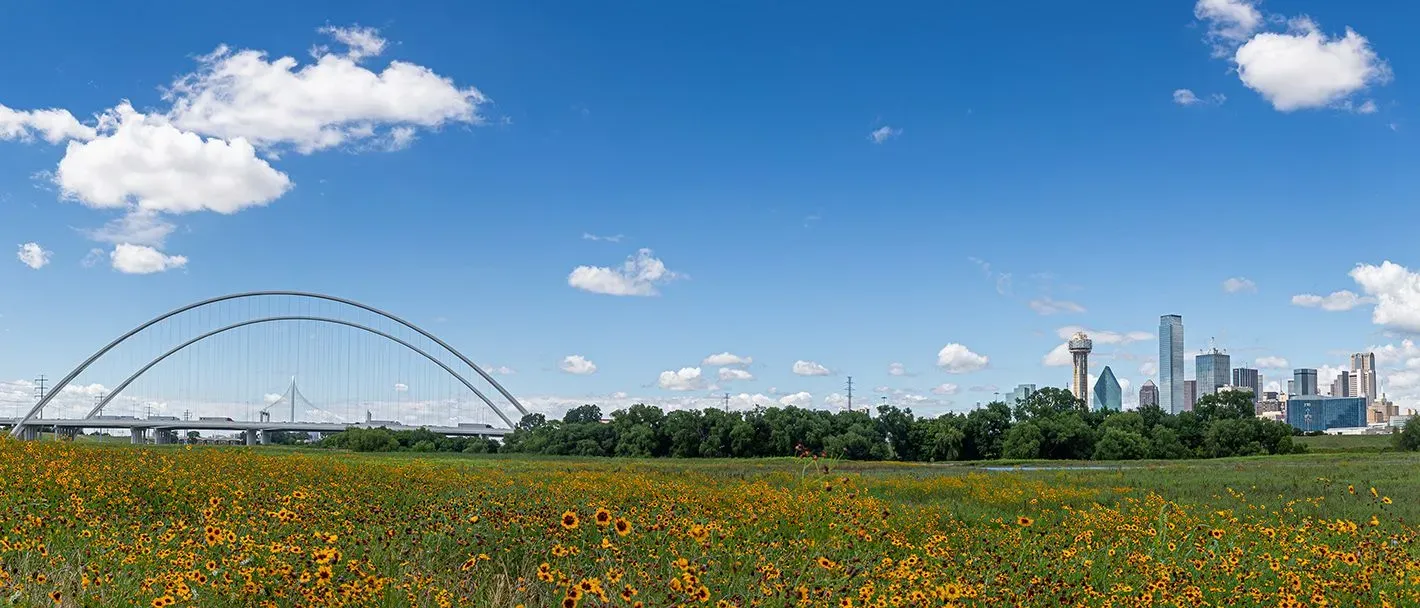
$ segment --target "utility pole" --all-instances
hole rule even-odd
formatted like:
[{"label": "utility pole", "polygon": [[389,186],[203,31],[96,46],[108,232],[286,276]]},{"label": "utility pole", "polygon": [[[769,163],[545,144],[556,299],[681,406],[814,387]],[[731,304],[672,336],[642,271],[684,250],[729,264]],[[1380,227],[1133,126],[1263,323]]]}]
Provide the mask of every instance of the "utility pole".
[{"label": "utility pole", "polygon": [[847,393],[847,409],[851,412],[853,409],[852,403],[853,395],[853,381],[852,376],[848,376],[846,389]]},{"label": "utility pole", "polygon": [[[95,396],[95,407],[97,408],[98,405],[103,402],[103,401],[107,394],[101,392]],[[95,411],[95,415],[102,415],[102,411]]]},{"label": "utility pole", "polygon": [[[42,402],[44,400],[46,393],[46,387],[47,379],[45,375],[41,374],[35,381],[36,385],[35,390],[35,394],[38,402]],[[41,409],[37,414],[38,419],[43,417],[43,410]]]}]

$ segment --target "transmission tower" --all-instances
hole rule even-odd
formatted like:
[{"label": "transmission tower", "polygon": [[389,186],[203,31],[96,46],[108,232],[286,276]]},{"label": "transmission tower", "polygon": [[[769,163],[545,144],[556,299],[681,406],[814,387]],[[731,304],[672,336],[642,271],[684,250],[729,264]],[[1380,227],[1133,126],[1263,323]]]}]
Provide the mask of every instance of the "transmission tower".
[{"label": "transmission tower", "polygon": [[730,409],[729,404],[730,397],[730,393],[726,392],[723,397],[723,407],[725,412],[728,413]]},{"label": "transmission tower", "polygon": [[852,376],[848,376],[847,379],[846,392],[847,390],[847,410],[852,412],[853,408],[852,404],[853,396],[853,380]]},{"label": "transmission tower", "polygon": [[[35,381],[35,394],[38,401],[36,402],[42,402],[46,394],[46,389],[47,379],[45,375],[41,374]],[[42,418],[43,416],[43,411],[42,409],[38,412],[37,417]]]}]

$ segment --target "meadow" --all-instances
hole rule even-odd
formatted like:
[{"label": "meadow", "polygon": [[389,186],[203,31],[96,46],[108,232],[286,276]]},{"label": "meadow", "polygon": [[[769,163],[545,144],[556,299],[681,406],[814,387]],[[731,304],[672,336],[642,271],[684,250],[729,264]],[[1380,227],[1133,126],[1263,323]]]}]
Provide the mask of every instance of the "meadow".
[{"label": "meadow", "polygon": [[1044,462],[1004,466],[839,462],[820,459],[662,460],[353,453],[275,448],[143,447],[57,442],[0,442],[0,601],[33,606],[937,606],[1411,606],[1420,604],[1420,552],[1415,543],[1420,511],[1420,454],[1336,453],[1188,461]]}]

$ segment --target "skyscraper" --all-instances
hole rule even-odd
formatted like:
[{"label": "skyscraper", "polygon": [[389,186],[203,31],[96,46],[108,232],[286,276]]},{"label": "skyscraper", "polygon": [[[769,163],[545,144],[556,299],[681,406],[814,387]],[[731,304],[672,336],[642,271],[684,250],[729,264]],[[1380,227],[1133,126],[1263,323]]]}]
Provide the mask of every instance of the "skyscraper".
[{"label": "skyscraper", "polygon": [[1023,401],[1036,391],[1036,385],[1032,384],[1020,384],[1012,391],[1012,405]]},{"label": "skyscraper", "polygon": [[1184,398],[1183,396],[1182,407],[1178,412],[1187,411],[1191,411],[1197,400],[1197,384],[1196,380],[1185,380],[1183,383]]},{"label": "skyscraper", "polygon": [[1253,396],[1254,402],[1261,398],[1263,394],[1261,376],[1257,369],[1243,368],[1237,368],[1232,371],[1232,384],[1237,387],[1244,388],[1250,388],[1253,392]]},{"label": "skyscraper", "polygon": [[1209,353],[1199,354],[1196,358],[1196,373],[1195,377],[1197,382],[1195,398],[1215,393],[1217,388],[1230,384],[1230,356],[1221,352],[1214,347]]},{"label": "skyscraper", "polygon": [[1105,366],[1096,382],[1094,389],[1094,409],[1118,411],[1122,410],[1122,393],[1121,386],[1109,366]]},{"label": "skyscraper", "polygon": [[1140,387],[1139,394],[1139,407],[1142,407],[1151,405],[1155,406],[1159,405],[1160,393],[1158,387],[1154,384],[1152,380],[1148,380]]},{"label": "skyscraper", "polygon": [[1333,381],[1331,385],[1330,396],[1335,397],[1349,397],[1354,396],[1350,383],[1351,373],[1346,371],[1341,371]]},{"label": "skyscraper", "polygon": [[1088,356],[1092,349],[1092,342],[1084,332],[1076,332],[1067,344],[1073,358],[1073,370],[1072,391],[1076,398],[1085,403],[1089,403],[1088,372]]},{"label": "skyscraper", "polygon": [[1318,395],[1318,381],[1316,369],[1302,368],[1300,369],[1294,369],[1294,379],[1295,383],[1293,386],[1294,394],[1302,396],[1314,395]]},{"label": "skyscraper", "polygon": [[1174,414],[1185,411],[1184,376],[1184,335],[1181,315],[1163,315],[1160,320],[1159,337],[1159,378],[1160,406],[1166,412]]},{"label": "skyscraper", "polygon": [[1356,395],[1366,397],[1368,407],[1376,402],[1379,396],[1375,366],[1375,353],[1357,353],[1352,355],[1352,371],[1356,373],[1357,377],[1352,389]]}]

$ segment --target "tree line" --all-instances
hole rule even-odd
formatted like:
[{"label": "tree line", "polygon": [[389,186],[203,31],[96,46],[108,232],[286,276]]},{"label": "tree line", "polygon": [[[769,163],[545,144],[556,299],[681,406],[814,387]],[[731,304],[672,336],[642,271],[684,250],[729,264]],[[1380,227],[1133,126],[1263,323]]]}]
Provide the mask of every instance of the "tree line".
[{"label": "tree line", "polygon": [[853,460],[941,461],[1012,459],[1116,460],[1202,458],[1301,452],[1305,446],[1293,442],[1294,430],[1288,424],[1255,418],[1250,397],[1237,391],[1203,396],[1192,410],[1174,416],[1153,405],[1126,412],[1093,411],[1068,391],[1047,387],[1014,404],[997,401],[967,413],[949,413],[934,417],[916,417],[911,410],[887,405],[878,407],[874,416],[862,411],[834,412],[794,407],[757,407],[748,411],[727,412],[719,409],[666,411],[643,403],[612,412],[607,420],[595,404],[570,409],[560,421],[537,414],[525,415],[500,445],[484,440],[476,445],[434,435],[414,437],[420,431],[352,430],[325,439],[324,445],[366,451],[418,450],[433,451],[471,451],[584,456],[703,458],[794,456],[809,454]]}]

